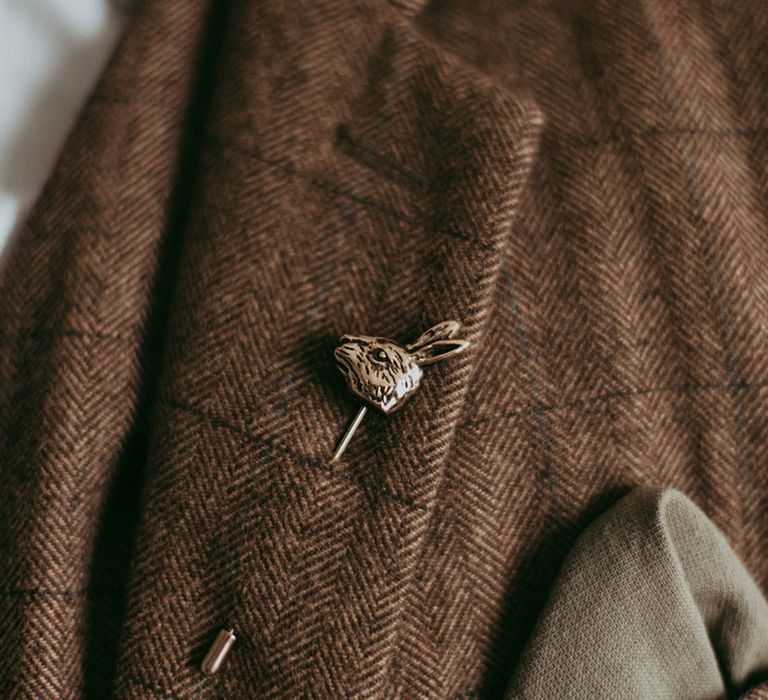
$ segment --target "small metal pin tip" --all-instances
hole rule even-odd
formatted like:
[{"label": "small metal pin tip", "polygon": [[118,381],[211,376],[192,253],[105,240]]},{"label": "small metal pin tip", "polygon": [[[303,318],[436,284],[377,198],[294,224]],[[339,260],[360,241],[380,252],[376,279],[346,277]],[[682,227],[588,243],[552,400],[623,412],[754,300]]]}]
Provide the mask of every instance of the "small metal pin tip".
[{"label": "small metal pin tip", "polygon": [[352,438],[367,412],[367,406],[361,406],[338,445],[330,462],[335,462],[339,460]]},{"label": "small metal pin tip", "polygon": [[204,675],[210,676],[215,674],[220,668],[236,639],[233,629],[222,629],[218,634],[201,663],[201,670]]}]

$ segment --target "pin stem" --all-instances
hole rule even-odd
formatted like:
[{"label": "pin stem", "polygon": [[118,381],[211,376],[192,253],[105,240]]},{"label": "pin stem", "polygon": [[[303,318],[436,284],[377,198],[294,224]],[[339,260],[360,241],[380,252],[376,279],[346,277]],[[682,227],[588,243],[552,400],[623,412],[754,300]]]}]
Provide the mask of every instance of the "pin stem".
[{"label": "pin stem", "polygon": [[342,455],[346,449],[347,446],[363,419],[367,411],[367,407],[363,405],[360,408],[344,434],[332,458],[331,462],[336,462]]}]

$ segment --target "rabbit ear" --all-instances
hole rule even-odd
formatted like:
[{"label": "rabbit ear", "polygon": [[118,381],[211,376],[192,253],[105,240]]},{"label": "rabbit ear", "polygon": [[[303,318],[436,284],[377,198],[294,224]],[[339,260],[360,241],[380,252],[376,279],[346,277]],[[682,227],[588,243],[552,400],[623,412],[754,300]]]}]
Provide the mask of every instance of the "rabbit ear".
[{"label": "rabbit ear", "polygon": [[456,355],[464,351],[470,345],[469,341],[458,339],[450,340],[436,340],[420,348],[413,353],[415,361],[419,365],[427,365],[447,359]]},{"label": "rabbit ear", "polygon": [[420,335],[417,340],[407,347],[408,351],[413,351],[423,347],[432,341],[449,339],[455,337],[461,328],[460,323],[454,320],[450,320],[439,323]]}]

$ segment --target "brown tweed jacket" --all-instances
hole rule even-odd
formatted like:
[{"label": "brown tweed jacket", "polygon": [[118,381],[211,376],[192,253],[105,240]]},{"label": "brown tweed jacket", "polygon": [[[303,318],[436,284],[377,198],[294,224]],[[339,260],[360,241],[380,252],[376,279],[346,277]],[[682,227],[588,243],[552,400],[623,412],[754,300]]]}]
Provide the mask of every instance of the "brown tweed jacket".
[{"label": "brown tweed jacket", "polygon": [[[424,4],[402,0],[144,0],[77,123],[47,187],[5,264],[0,285],[0,690],[2,698],[466,698],[500,698],[563,558],[581,528],[635,483],[657,483],[683,491],[718,524],[761,588],[768,586],[768,138],[768,13],[762,0],[577,0],[448,0]],[[355,407],[331,358],[341,332],[374,333],[407,340],[446,317],[462,320],[473,349],[437,367],[401,414],[368,417],[338,466],[328,459]],[[238,642],[220,675],[203,680],[198,665],[218,628],[235,626]]]}]

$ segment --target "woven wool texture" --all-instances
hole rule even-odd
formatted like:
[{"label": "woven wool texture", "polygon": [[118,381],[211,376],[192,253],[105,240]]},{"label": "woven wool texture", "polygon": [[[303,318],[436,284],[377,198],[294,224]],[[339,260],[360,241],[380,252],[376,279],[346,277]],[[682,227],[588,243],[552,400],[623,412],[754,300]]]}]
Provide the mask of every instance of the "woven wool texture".
[{"label": "woven wool texture", "polygon": [[[763,591],[768,584],[767,360],[768,334],[767,14],[763,2],[452,0],[427,4],[373,1],[144,0],[83,112],[28,223],[18,236],[0,280],[0,695],[39,698],[495,698],[502,697],[564,557],[581,529],[634,485],[654,483],[679,489],[711,516]],[[448,317],[461,320],[472,350],[427,371],[423,387],[401,412],[386,418],[370,414],[338,466],[328,458],[356,408],[331,360],[340,333],[374,333],[406,341]],[[239,638],[221,674],[203,680],[197,665],[219,628],[233,625]]]}]

